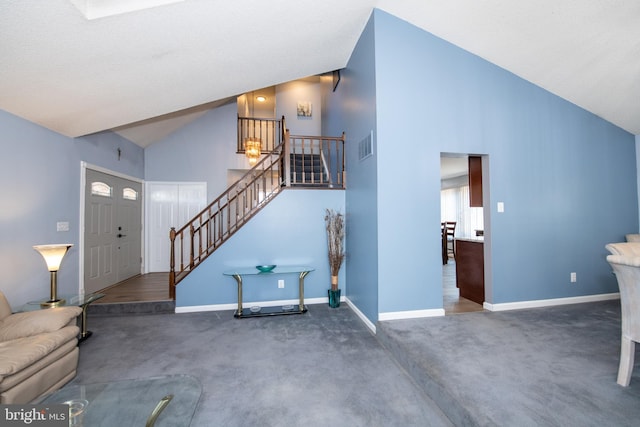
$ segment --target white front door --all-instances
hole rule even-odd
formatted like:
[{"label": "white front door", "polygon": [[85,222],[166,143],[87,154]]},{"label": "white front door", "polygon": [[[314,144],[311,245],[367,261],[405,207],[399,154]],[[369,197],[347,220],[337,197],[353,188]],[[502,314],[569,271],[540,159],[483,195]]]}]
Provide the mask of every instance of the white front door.
[{"label": "white front door", "polygon": [[85,225],[84,284],[85,292],[95,292],[140,273],[142,261],[141,256],[142,196],[141,183],[86,168],[85,203]]}]

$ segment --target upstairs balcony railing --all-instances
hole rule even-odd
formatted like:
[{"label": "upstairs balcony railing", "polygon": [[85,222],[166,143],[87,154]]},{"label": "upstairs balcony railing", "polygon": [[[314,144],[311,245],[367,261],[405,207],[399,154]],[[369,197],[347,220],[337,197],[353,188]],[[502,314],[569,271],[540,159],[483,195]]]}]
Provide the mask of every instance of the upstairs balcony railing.
[{"label": "upstairs balcony railing", "polygon": [[284,170],[288,171],[285,179],[286,186],[317,188],[345,188],[345,165],[344,134],[340,137],[290,136],[286,141],[285,153],[289,153],[284,158],[285,163]]},{"label": "upstairs balcony railing", "polygon": [[259,140],[261,143],[261,153],[267,153],[273,151],[276,147],[282,143],[284,139],[285,120],[284,115],[281,120],[275,119],[267,119],[244,117],[238,117],[237,126],[238,126],[237,133],[237,153],[245,153],[245,143],[248,139]]},{"label": "upstairs balcony railing", "polygon": [[285,188],[296,187],[326,189],[345,189],[344,134],[340,137],[317,137],[291,136],[285,131],[281,142],[271,150],[265,153],[260,161],[242,177],[180,229],[170,228],[171,253],[169,281],[171,298],[175,300],[175,286],[254,216]]}]

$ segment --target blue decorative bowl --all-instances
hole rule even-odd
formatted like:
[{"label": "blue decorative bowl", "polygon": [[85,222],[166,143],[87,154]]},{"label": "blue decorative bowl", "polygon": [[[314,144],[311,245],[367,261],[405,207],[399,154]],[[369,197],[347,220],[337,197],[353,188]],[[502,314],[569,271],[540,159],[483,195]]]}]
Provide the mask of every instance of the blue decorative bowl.
[{"label": "blue decorative bowl", "polygon": [[259,265],[255,267],[261,272],[264,273],[270,272],[277,266],[275,265]]}]

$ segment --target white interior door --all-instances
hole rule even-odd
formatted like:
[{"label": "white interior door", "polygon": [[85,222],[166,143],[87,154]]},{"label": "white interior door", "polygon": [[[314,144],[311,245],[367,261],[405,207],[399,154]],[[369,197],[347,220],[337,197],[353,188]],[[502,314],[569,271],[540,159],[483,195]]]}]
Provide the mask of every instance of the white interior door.
[{"label": "white interior door", "polygon": [[169,235],[171,227],[180,228],[207,205],[206,194],[206,183],[164,182],[147,182],[145,187],[146,199],[146,205],[145,210],[147,218],[146,249],[146,272],[168,272],[170,262],[170,242]]},{"label": "white interior door", "polygon": [[85,202],[84,263],[84,284],[85,292],[95,292],[140,273],[142,262],[141,254],[142,198],[141,183],[118,177],[90,169],[86,169]]}]

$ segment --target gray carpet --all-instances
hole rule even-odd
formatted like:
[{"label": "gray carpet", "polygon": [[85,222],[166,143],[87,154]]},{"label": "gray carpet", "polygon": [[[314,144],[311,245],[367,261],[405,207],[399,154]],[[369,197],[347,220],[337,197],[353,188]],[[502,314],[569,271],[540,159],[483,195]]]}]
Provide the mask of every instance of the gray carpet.
[{"label": "gray carpet", "polygon": [[175,312],[175,301],[134,302],[118,303],[99,303],[98,299],[98,303],[94,303],[88,306],[87,310],[87,314],[91,316],[101,316],[106,315],[108,316],[134,314],[171,314]]},{"label": "gray carpet", "polygon": [[494,313],[469,313],[438,318],[384,322],[378,325],[378,338],[456,425],[542,426],[640,426],[640,355],[636,355],[636,364],[630,387],[624,388],[616,385],[620,340],[620,315],[619,300]]},{"label": "gray carpet", "polygon": [[333,310],[324,305],[311,305],[307,314],[253,319],[234,319],[231,311],[182,314],[104,315],[88,317],[88,327],[94,334],[81,345],[78,375],[70,384],[87,384],[168,374],[189,374],[201,380],[203,392],[191,426],[426,426],[451,426],[449,420],[419,388],[346,305]]},{"label": "gray carpet", "polygon": [[190,374],[202,381],[203,393],[192,426],[437,426],[441,425],[474,426],[640,426],[640,355],[636,355],[636,368],[629,388],[622,388],[615,383],[619,358],[620,315],[619,300],[539,309],[459,314],[445,317],[381,322],[374,337],[348,307],[330,309],[324,305],[312,305],[306,315],[235,320],[230,311],[208,313],[102,316],[89,316],[89,328],[95,334],[82,344],[78,375],[72,383],[90,383],[171,374]]}]

